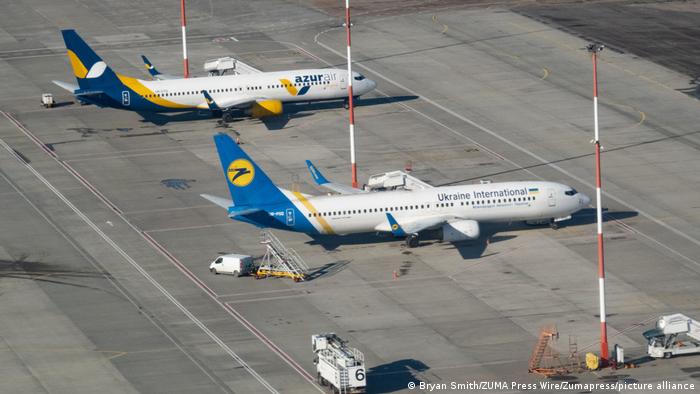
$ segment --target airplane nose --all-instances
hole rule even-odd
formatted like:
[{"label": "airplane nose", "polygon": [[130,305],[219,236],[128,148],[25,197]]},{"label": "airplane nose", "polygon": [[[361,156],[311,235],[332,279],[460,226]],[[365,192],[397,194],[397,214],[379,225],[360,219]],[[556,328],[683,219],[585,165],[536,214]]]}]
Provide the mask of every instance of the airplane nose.
[{"label": "airplane nose", "polygon": [[374,90],[376,88],[377,84],[375,81],[368,79],[367,82],[368,90],[367,90],[368,92]]},{"label": "airplane nose", "polygon": [[591,202],[591,198],[588,196],[582,193],[581,194],[581,199],[580,197],[581,205],[584,206],[588,206]]}]

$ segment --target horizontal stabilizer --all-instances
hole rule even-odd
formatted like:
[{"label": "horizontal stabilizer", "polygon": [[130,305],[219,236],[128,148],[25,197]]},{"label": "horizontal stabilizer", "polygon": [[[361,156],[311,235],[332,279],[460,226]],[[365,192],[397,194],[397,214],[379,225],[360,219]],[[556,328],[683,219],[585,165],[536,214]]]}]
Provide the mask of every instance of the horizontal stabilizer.
[{"label": "horizontal stabilizer", "polygon": [[61,81],[53,80],[52,79],[52,83],[70,92],[70,93],[74,93],[76,90],[80,89],[78,84],[75,84]]},{"label": "horizontal stabilizer", "polygon": [[227,209],[232,206],[234,205],[232,200],[220,197],[207,194],[200,194],[200,196],[209,201],[223,208]]}]

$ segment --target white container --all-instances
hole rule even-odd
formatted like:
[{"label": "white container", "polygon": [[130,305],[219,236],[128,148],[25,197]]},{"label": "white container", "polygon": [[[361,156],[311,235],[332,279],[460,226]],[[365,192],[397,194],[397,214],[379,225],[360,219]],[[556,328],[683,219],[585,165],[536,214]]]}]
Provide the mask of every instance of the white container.
[{"label": "white container", "polygon": [[220,256],[212,262],[210,263],[209,270],[215,274],[228,274],[238,276],[250,274],[254,268],[251,256],[238,254],[228,254]]}]

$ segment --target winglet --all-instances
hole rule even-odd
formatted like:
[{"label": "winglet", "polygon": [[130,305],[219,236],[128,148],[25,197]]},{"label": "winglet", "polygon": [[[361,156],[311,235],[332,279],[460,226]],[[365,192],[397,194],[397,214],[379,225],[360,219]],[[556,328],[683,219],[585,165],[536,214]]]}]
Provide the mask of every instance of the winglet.
[{"label": "winglet", "polygon": [[391,213],[386,213],[387,218],[389,222],[391,231],[393,236],[397,237],[401,237],[406,236],[406,234],[402,228],[397,222]]},{"label": "winglet", "polygon": [[155,78],[159,75],[161,74],[149,60],[145,55],[141,55],[141,56],[146,68],[151,76]]},{"label": "winglet", "polygon": [[323,185],[329,183],[329,182],[322,174],[313,164],[310,160],[306,160],[306,163],[310,173],[315,182],[319,185]]},{"label": "winglet", "polygon": [[220,107],[217,105],[215,101],[208,92],[207,90],[203,90],[200,92],[204,95],[206,103],[211,111],[221,111]]}]

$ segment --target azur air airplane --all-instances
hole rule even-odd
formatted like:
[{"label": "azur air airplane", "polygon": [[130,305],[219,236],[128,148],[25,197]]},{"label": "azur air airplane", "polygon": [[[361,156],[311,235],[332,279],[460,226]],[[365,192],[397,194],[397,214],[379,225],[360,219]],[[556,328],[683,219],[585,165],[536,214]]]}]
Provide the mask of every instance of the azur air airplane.
[{"label": "azur air airplane", "polygon": [[[283,114],[283,102],[304,102],[343,99],[347,97],[347,71],[339,69],[308,69],[273,72],[259,72],[243,75],[231,75],[191,78],[144,80],[123,75],[113,71],[74,30],[61,30],[73,71],[78,83],[77,85],[59,81],[52,82],[71,92],[82,102],[96,105],[140,112],[179,112],[201,110],[208,110],[215,114],[230,116],[230,111],[239,110],[258,118]],[[358,97],[376,88],[375,82],[358,73],[353,73],[353,94]]]},{"label": "azur air airplane", "polygon": [[491,183],[443,187],[435,187],[419,181],[420,187],[414,190],[366,191],[330,182],[307,160],[307,165],[316,183],[340,194],[315,196],[278,188],[263,171],[228,135],[219,133],[213,137],[232,200],[205,194],[201,196],[226,209],[230,218],[258,226],[288,230],[310,234],[343,234],[381,232],[389,232],[398,237],[405,237],[408,247],[418,246],[418,233],[430,229],[441,229],[443,241],[453,242],[478,239],[480,235],[480,223],[489,222],[564,220],[590,203],[589,197],[564,184],[536,181]]}]

